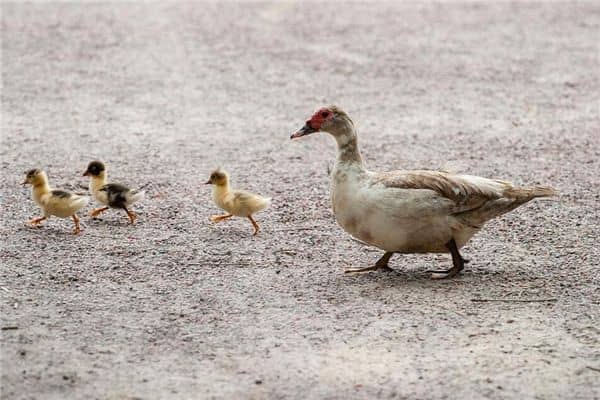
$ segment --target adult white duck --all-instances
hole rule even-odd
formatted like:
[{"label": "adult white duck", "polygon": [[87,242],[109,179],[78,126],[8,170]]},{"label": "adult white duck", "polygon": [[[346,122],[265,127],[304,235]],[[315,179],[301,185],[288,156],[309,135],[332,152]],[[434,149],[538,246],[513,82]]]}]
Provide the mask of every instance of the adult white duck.
[{"label": "adult white duck", "polygon": [[294,139],[321,131],[329,133],[335,138],[338,148],[337,160],[331,174],[331,197],[334,215],[339,225],[347,232],[358,240],[383,250],[385,254],[373,266],[357,269],[350,269],[345,272],[361,272],[381,269],[390,271],[388,263],[393,253],[437,253],[448,252],[452,255],[453,267],[443,271],[431,271],[433,278],[451,278],[463,271],[465,262],[459,251],[483,226],[488,221],[512,210],[536,197],[546,197],[556,195],[555,190],[549,187],[535,186],[518,187],[506,181],[439,171],[422,170],[385,172],[381,173],[368,171],[365,167],[357,143],[357,133],[353,122],[347,113],[334,105],[318,110],[299,131],[290,136]]}]

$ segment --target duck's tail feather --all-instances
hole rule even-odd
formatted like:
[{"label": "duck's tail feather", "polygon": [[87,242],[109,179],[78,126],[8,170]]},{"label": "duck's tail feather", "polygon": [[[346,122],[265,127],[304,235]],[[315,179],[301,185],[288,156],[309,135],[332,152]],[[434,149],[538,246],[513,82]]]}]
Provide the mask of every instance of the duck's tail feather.
[{"label": "duck's tail feather", "polygon": [[264,209],[268,208],[271,204],[271,198],[261,198],[259,203],[257,204],[256,209],[258,211],[264,210]]},{"label": "duck's tail feather", "polygon": [[511,187],[503,192],[504,197],[488,201],[483,204],[480,207],[455,215],[458,216],[470,226],[480,227],[488,221],[501,215],[509,212],[535,198],[544,197],[550,197],[558,195],[557,191],[551,187],[539,186],[528,186],[526,187]]},{"label": "duck's tail feather", "polygon": [[88,196],[82,196],[76,195],[79,197],[75,199],[74,198],[73,204],[77,211],[81,209],[87,205],[89,203],[90,199]]},{"label": "duck's tail feather", "polygon": [[513,187],[505,191],[504,194],[506,197],[528,201],[534,198],[543,197],[550,197],[558,195],[558,192],[553,188],[545,186],[525,186],[523,187]]},{"label": "duck's tail feather", "polygon": [[145,191],[138,189],[137,190],[133,190],[132,189],[130,198],[128,202],[129,204],[133,204],[145,198]]}]

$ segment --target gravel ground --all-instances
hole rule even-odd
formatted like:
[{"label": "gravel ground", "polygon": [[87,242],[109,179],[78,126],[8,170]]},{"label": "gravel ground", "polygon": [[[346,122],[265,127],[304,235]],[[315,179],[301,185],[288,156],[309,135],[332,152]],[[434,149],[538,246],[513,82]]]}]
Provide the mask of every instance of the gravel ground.
[{"label": "gravel ground", "polygon": [[[524,4],[349,4],[332,2],[295,4],[2,4],[2,102],[1,185],[3,245],[1,255],[2,399],[312,398],[489,398],[600,399],[600,250],[596,243],[600,232],[600,77],[600,4],[596,2]],[[449,266],[449,255],[396,255],[391,264],[395,272],[344,276],[344,267],[371,265],[382,253],[353,242],[334,222],[329,203],[327,169],[336,154],[332,140],[324,134],[292,142],[289,137],[318,106],[333,103],[343,106],[358,123],[363,154],[371,170],[442,168],[525,183],[553,185],[561,191],[560,199],[533,202],[489,224],[462,252],[472,261],[463,275],[450,281],[431,281],[427,269]],[[37,230],[23,224],[38,213],[28,190],[18,185],[26,168],[44,167],[56,187],[76,189],[88,182],[80,176],[89,160],[105,160],[115,181],[147,186],[148,198],[138,206],[139,224],[129,227],[124,213],[108,211],[101,221],[84,218],[81,236],[70,235],[71,221],[53,219]],[[272,208],[257,216],[263,232],[253,238],[250,223],[239,219],[212,226],[207,217],[217,212],[203,183],[217,165],[231,171],[234,184],[275,198]],[[515,299],[550,299],[542,302],[477,302],[472,299]]]}]

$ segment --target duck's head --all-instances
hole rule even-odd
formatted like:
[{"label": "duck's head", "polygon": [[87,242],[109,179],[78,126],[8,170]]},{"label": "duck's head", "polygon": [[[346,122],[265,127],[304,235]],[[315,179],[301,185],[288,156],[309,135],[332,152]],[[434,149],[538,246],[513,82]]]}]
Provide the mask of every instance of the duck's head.
[{"label": "duck's head", "polygon": [[105,174],[106,169],[104,164],[100,161],[93,161],[88,164],[87,168],[83,174],[83,176],[100,177]]},{"label": "duck's head", "polygon": [[333,105],[332,106],[324,107],[315,112],[302,128],[295,133],[291,135],[291,139],[293,139],[308,135],[317,132],[328,132],[337,139],[342,136],[353,134],[354,125],[348,114],[338,107]]},{"label": "duck's head", "polygon": [[207,184],[213,184],[218,186],[222,186],[227,185],[228,181],[228,176],[227,172],[220,169],[217,169],[211,173],[210,178],[204,183]]},{"label": "duck's head", "polygon": [[35,168],[26,172],[24,181],[21,184],[24,186],[28,184],[35,186],[42,184],[48,180],[44,171],[40,169]]}]

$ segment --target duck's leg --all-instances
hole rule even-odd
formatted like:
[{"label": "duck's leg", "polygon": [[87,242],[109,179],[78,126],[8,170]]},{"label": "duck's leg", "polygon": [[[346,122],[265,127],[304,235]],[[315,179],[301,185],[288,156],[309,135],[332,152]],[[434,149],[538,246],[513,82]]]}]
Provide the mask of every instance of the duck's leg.
[{"label": "duck's leg", "polygon": [[254,228],[254,231],[253,236],[256,236],[258,233],[260,229],[259,225],[257,223],[250,214],[248,217],[252,224]]},{"label": "duck's leg", "polygon": [[210,217],[210,219],[213,223],[217,223],[233,216],[232,214],[227,214],[223,215],[214,215]]},{"label": "duck's leg", "polygon": [[43,216],[41,217],[34,218],[28,221],[28,223],[35,226],[39,224],[43,221],[47,219],[47,217]]},{"label": "duck's leg", "polygon": [[91,211],[89,214],[90,217],[94,218],[96,217],[105,211],[109,209],[109,207],[99,207],[101,208],[97,208]]},{"label": "duck's leg", "polygon": [[130,224],[134,224],[137,218],[137,215],[133,212],[127,209],[128,208],[124,206],[123,208],[124,210],[127,214],[130,220]]},{"label": "duck's leg", "polygon": [[432,273],[432,279],[446,279],[451,278],[459,274],[464,268],[464,264],[470,261],[463,259],[459,252],[458,248],[454,239],[451,239],[446,245],[450,252],[452,256],[453,266],[450,270],[428,271],[428,272]]},{"label": "duck's leg", "polygon": [[73,222],[74,220],[75,227],[73,230],[73,234],[77,235],[78,234],[79,234],[81,230],[80,227],[80,220],[76,214],[73,214],[72,216]]},{"label": "duck's leg", "polygon": [[395,253],[391,252],[386,252],[376,263],[375,265],[369,267],[361,268],[357,268],[345,270],[345,273],[357,273],[369,271],[377,270],[381,269],[387,272],[393,271],[394,270],[387,265],[391,257]]}]

